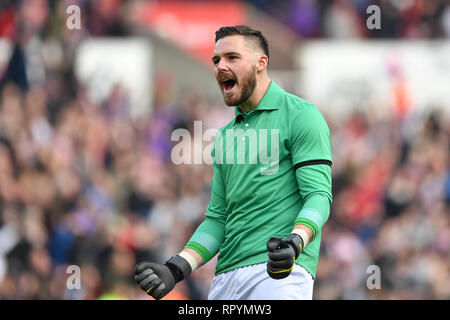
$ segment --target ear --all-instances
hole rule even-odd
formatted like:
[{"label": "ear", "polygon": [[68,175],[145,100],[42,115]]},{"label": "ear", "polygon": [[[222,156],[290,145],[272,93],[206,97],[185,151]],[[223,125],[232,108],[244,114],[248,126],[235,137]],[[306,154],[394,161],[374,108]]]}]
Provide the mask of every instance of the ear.
[{"label": "ear", "polygon": [[268,57],[265,55],[260,55],[257,61],[257,71],[260,72],[266,69],[267,69],[268,61]]}]

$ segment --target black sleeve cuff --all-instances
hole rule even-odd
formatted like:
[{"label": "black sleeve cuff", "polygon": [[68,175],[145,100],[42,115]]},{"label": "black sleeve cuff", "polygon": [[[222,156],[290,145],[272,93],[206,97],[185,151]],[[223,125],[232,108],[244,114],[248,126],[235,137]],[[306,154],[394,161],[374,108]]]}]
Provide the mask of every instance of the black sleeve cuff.
[{"label": "black sleeve cuff", "polygon": [[174,277],[176,282],[178,282],[184,279],[188,276],[189,276],[192,271],[192,269],[190,265],[187,260],[182,257],[178,255],[176,255],[169,259],[165,264],[170,270],[172,273]]},{"label": "black sleeve cuff", "polygon": [[332,162],[329,160],[311,160],[309,161],[305,161],[298,163],[297,162],[294,166],[294,171],[295,171],[300,168],[305,166],[316,165],[320,165],[322,164],[327,165],[331,167],[332,166]]}]

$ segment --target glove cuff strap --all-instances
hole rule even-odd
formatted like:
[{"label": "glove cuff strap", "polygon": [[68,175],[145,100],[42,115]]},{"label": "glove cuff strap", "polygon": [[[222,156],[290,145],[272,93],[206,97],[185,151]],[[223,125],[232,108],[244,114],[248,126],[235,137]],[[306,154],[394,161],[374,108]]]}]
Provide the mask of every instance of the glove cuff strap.
[{"label": "glove cuff strap", "polygon": [[303,240],[301,236],[295,233],[292,233],[286,240],[286,241],[294,250],[295,254],[295,258],[296,260],[302,251],[304,246]]},{"label": "glove cuff strap", "polygon": [[188,261],[182,257],[178,255],[171,257],[165,264],[170,270],[175,278],[175,282],[177,283],[182,280],[189,276],[192,271],[192,269]]}]

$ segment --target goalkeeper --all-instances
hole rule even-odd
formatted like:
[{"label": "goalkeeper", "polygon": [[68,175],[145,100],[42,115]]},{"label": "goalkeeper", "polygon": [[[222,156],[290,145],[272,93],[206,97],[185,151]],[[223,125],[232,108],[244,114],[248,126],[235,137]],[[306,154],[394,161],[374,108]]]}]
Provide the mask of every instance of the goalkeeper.
[{"label": "goalkeeper", "polygon": [[163,264],[143,262],[135,267],[135,279],[140,288],[156,299],[161,299],[179,282],[219,253],[214,277],[207,299],[233,300],[312,299],[314,282],[318,261],[321,238],[321,230],[328,218],[332,199],[331,190],[331,163],[330,133],[326,122],[315,106],[285,91],[269,78],[267,70],[269,55],[267,40],[261,33],[246,26],[233,26],[217,29],[213,57],[214,73],[226,105],[234,107],[236,117],[216,134],[212,151],[214,173],[211,184],[212,189],[204,220],[195,231],[183,250]]}]

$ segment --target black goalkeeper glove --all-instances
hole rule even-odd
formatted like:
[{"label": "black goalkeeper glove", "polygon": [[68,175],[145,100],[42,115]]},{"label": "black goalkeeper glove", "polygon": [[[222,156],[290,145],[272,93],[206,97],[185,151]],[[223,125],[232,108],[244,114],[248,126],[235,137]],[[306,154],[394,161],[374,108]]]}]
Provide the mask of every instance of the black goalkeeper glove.
[{"label": "black goalkeeper glove", "polygon": [[281,238],[272,237],[268,240],[267,244],[268,254],[269,259],[267,263],[267,272],[271,278],[276,279],[282,279],[287,277],[291,272],[294,266],[296,260],[300,254],[303,249],[303,241],[301,237],[297,234],[293,233],[285,240],[279,239]]},{"label": "black goalkeeper glove", "polygon": [[163,264],[148,262],[143,262],[136,265],[135,272],[135,280],[141,289],[145,291],[149,295],[158,300],[162,298],[170,292],[174,288],[175,284],[187,277],[192,271],[190,264],[181,256],[177,255],[168,260],[163,266]]}]

